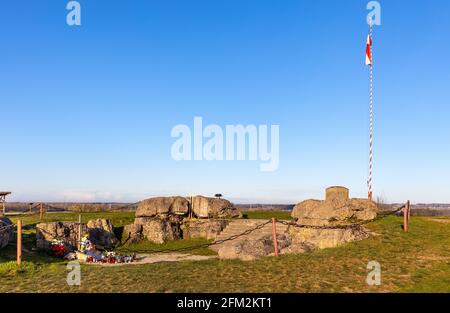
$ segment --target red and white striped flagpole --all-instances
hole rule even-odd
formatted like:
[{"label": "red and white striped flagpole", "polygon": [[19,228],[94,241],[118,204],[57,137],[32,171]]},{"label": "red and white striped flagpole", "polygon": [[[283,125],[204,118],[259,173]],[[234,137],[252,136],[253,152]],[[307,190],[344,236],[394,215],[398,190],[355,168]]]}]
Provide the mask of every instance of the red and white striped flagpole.
[{"label": "red and white striped flagpole", "polygon": [[370,139],[369,160],[369,164],[368,187],[368,199],[372,201],[372,181],[373,159],[373,58],[371,46],[372,46],[372,23],[370,19],[369,24],[369,32],[370,42],[369,47],[370,51],[369,56],[370,60],[370,64],[368,64],[370,67],[369,71],[370,71],[369,77],[370,85],[369,99],[370,101]]}]

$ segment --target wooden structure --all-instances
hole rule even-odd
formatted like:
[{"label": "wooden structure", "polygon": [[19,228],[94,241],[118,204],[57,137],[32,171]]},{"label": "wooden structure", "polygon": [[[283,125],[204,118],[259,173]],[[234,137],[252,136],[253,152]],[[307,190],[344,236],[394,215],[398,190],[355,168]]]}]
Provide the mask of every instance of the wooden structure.
[{"label": "wooden structure", "polygon": [[44,215],[50,207],[50,205],[43,203],[30,203],[28,204],[29,208],[29,214],[33,214],[33,210],[37,209],[36,210],[36,212],[38,212],[40,217],[40,221],[42,221]]},{"label": "wooden structure", "polygon": [[17,222],[17,265],[19,266],[21,265],[22,257],[22,223],[20,219]]},{"label": "wooden structure", "polygon": [[2,211],[3,215],[6,215],[6,204],[5,206],[6,200],[6,196],[12,193],[10,192],[0,192],[0,202],[2,206]]},{"label": "wooden structure", "polygon": [[278,247],[277,238],[276,223],[276,219],[274,218],[272,218],[272,234],[274,249],[274,255],[277,256],[278,256]]},{"label": "wooden structure", "polygon": [[404,212],[404,227],[403,225],[404,232],[408,232],[408,227],[410,220],[410,214],[411,208],[410,201],[408,200],[404,207],[403,214]]}]

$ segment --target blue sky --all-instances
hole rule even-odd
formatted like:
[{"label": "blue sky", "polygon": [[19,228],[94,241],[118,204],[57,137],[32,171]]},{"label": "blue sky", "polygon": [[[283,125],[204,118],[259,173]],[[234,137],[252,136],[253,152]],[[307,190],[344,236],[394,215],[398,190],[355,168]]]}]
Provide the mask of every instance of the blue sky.
[{"label": "blue sky", "polygon": [[[136,201],[149,196],[176,194],[213,194],[219,192],[236,202],[263,202],[294,203],[307,198],[322,198],[325,186],[346,185],[354,197],[366,197],[368,154],[368,69],[364,65],[367,1],[183,0],[119,1],[81,0],[82,26],[73,28],[66,24],[66,0],[3,0],[0,5],[0,132],[2,139],[0,189],[14,191],[11,201]],[[382,25],[374,29],[375,124],[374,135],[374,193],[389,202],[411,200],[415,202],[450,202],[450,122],[450,39],[450,4],[447,0],[417,1],[382,1]],[[202,116],[205,124],[280,124],[280,166],[276,172],[260,172],[258,161],[175,162],[171,157],[171,128],[178,124],[192,125],[194,116]]]}]

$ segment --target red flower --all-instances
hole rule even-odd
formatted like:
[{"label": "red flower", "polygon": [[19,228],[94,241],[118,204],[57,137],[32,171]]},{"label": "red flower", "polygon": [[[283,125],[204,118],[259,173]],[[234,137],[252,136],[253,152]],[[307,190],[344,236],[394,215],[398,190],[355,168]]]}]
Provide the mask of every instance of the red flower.
[{"label": "red flower", "polygon": [[64,245],[62,244],[55,244],[51,246],[51,250],[56,257],[64,257],[66,254],[66,250]]}]

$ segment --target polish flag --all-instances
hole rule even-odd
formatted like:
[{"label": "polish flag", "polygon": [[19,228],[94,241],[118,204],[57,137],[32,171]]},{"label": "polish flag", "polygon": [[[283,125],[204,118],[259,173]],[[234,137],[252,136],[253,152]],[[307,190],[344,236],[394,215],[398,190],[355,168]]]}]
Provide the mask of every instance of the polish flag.
[{"label": "polish flag", "polygon": [[365,64],[368,65],[372,65],[372,56],[371,49],[372,43],[372,39],[369,34],[367,37],[366,48],[366,53]]}]

